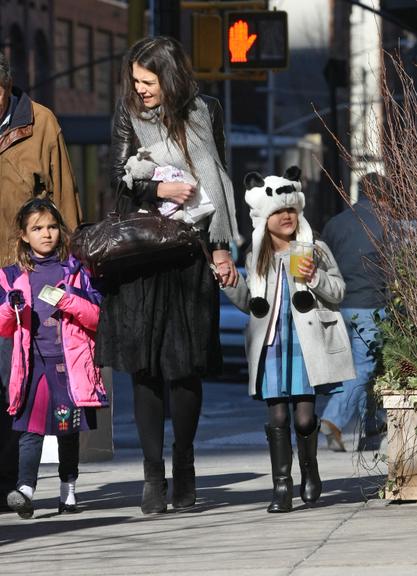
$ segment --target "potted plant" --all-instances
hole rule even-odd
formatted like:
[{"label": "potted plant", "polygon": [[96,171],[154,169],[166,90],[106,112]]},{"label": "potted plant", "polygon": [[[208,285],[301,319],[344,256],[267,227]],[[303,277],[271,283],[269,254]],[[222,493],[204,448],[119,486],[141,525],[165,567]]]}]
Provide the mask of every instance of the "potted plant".
[{"label": "potted plant", "polygon": [[[386,317],[378,321],[378,332],[374,341],[369,343],[370,353],[377,354],[378,368],[373,387],[387,411],[387,450],[388,476],[384,489],[385,497],[389,499],[417,500],[417,93],[413,79],[406,71],[399,57],[385,54],[385,62],[380,71],[382,102],[379,116],[373,109],[374,118],[383,116],[383,122],[368,123],[370,148],[362,158],[353,155],[336,139],[343,158],[359,178],[370,171],[382,175],[378,186],[368,184],[364,191],[370,202],[383,231],[383,242],[379,242],[368,232],[379,252],[380,270],[385,277],[386,285],[390,295]],[[350,195],[340,184],[332,182],[349,205]]]},{"label": "potted plant", "polygon": [[377,356],[378,371],[373,388],[374,393],[387,412],[387,453],[383,458],[388,464],[388,475],[381,496],[391,500],[417,500],[417,337],[417,327],[407,318],[405,307],[398,306],[399,300],[397,296],[388,308],[387,318],[377,320],[378,330],[375,340],[370,343],[370,351]]}]

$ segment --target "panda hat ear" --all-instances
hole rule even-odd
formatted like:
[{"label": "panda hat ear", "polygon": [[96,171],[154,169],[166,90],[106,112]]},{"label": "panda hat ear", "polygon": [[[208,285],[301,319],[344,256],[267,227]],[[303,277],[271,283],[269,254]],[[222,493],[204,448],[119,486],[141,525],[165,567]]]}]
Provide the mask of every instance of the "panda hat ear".
[{"label": "panda hat ear", "polygon": [[250,190],[255,187],[260,187],[264,186],[264,180],[262,176],[257,172],[251,172],[247,174],[246,174],[244,178],[244,185],[246,190]]},{"label": "panda hat ear", "polygon": [[291,181],[299,181],[301,176],[301,170],[299,167],[294,165],[286,169],[285,173],[284,173],[283,177]]}]

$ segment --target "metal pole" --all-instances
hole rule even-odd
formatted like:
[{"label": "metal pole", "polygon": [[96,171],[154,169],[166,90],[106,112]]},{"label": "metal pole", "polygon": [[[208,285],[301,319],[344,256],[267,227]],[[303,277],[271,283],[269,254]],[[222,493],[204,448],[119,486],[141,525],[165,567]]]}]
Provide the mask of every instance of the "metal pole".
[{"label": "metal pole", "polygon": [[180,0],[155,0],[156,7],[155,26],[157,34],[171,36],[179,40],[180,40],[180,29],[181,25],[180,16]]},{"label": "metal pole", "polygon": [[155,36],[155,0],[149,0],[148,5],[149,16],[148,23],[149,21],[148,30],[148,35],[151,36]]},{"label": "metal pole", "polygon": [[231,143],[232,127],[232,93],[231,80],[225,80],[224,85],[225,104],[224,117],[225,143],[226,141],[226,160],[229,174],[232,175],[232,147]]},{"label": "metal pole", "polygon": [[273,143],[274,123],[274,107],[275,99],[274,94],[273,83],[274,79],[273,72],[268,71],[267,98],[267,135],[268,149],[267,174],[273,174],[275,170],[274,162],[275,158],[275,152]]},{"label": "metal pole", "polygon": [[145,4],[145,0],[129,0],[128,13],[128,43],[130,47],[132,45],[144,35],[144,22]]},{"label": "metal pole", "polygon": [[[275,153],[273,141],[273,138],[275,126],[274,120],[275,104],[274,75],[272,71],[268,71],[267,90],[267,140],[268,144],[267,167],[267,173],[272,175],[275,171]],[[272,11],[278,9],[278,4],[277,0],[269,0],[268,5],[268,10]]]}]

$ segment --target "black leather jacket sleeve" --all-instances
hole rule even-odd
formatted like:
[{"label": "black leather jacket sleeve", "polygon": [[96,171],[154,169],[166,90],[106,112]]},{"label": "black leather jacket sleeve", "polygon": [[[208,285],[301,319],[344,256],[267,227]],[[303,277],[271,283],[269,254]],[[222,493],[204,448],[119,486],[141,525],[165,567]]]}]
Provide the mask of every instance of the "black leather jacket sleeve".
[{"label": "black leather jacket sleeve", "polygon": [[129,190],[122,180],[125,173],[124,167],[129,157],[136,154],[140,144],[132,125],[129,114],[124,105],[122,100],[118,100],[113,120],[111,151],[110,163],[111,161],[110,175],[111,183],[113,190],[118,191],[120,186],[123,186],[122,193],[125,196],[129,196],[134,204],[138,206],[144,202],[156,203],[157,199],[157,189],[159,182],[150,180],[143,180],[135,181],[132,190]]},{"label": "black leather jacket sleeve", "polygon": [[219,101],[219,100],[213,97],[202,95],[201,97],[207,105],[210,114],[214,138],[216,146],[222,165],[226,170],[225,137],[223,119],[223,110]]},{"label": "black leather jacket sleeve", "polygon": [[[113,121],[111,151],[111,166],[110,173],[111,183],[113,190],[117,191],[125,173],[124,167],[129,157],[136,154],[137,150],[141,145],[132,125],[129,114],[121,99],[117,103]],[[215,98],[203,95],[202,98],[207,104],[211,119],[213,129],[213,133],[220,160],[225,168],[225,141],[223,123],[223,112],[219,101]],[[143,202],[150,202],[155,203],[157,200],[157,189],[159,182],[150,180],[139,180],[134,182],[134,188],[130,191],[126,186],[123,190],[123,194],[130,196],[135,205],[139,205]]]},{"label": "black leather jacket sleeve", "polygon": [[[223,111],[219,101],[215,98],[204,95],[201,96],[207,105],[210,114],[213,131],[213,135],[218,153],[223,166],[226,170],[226,163],[225,140],[223,118]],[[210,243],[208,247],[211,252],[214,250],[229,250],[230,248],[229,243],[223,242],[217,242],[215,243]]]}]

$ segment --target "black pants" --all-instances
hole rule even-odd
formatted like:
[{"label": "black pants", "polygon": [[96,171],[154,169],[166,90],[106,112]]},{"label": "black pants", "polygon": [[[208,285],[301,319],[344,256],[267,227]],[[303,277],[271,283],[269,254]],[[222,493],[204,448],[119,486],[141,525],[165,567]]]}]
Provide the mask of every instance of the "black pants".
[{"label": "black pants", "polygon": [[15,488],[18,475],[18,447],[19,435],[12,430],[12,426],[13,418],[7,413],[8,403],[8,389],[10,374],[12,347],[12,339],[0,337],[0,499],[4,498],[6,494]]},{"label": "black pants", "polygon": [[[17,487],[24,485],[34,488],[36,487],[44,437],[45,436],[28,432],[24,432],[20,434],[19,445],[19,474]],[[58,443],[59,466],[58,470],[61,481],[66,482],[75,481],[78,477],[79,449],[79,433],[71,434],[57,437]]]},{"label": "black pants", "polygon": [[[167,389],[162,380],[152,379],[136,375],[133,379],[134,401],[135,418],[145,461],[158,462],[162,459],[164,439],[165,402],[164,395]],[[193,376],[179,380],[169,382],[170,410],[176,447],[180,451],[187,450],[192,446],[196,432],[202,403],[202,387],[200,378]]]}]

